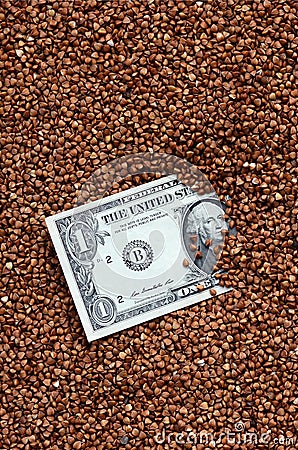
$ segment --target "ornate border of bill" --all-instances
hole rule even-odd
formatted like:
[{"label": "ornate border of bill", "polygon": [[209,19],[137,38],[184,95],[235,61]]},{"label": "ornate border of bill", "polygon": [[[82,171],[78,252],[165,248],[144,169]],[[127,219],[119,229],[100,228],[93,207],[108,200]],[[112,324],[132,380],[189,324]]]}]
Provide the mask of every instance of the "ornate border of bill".
[{"label": "ornate border of bill", "polygon": [[223,232],[228,226],[223,217],[222,206],[214,192],[200,196],[173,175],[162,178],[105,198],[100,199],[47,218],[46,222],[68,285],[89,342],[210,298],[210,290],[216,286],[216,295],[226,293],[232,289],[220,286],[213,270],[216,260],[216,247],[222,248]]}]

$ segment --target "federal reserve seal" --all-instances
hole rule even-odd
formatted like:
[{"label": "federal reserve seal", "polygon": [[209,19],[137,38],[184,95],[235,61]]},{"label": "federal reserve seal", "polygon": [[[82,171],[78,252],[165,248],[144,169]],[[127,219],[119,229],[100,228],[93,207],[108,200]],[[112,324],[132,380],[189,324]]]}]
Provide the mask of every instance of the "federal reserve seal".
[{"label": "federal reserve seal", "polygon": [[148,268],[151,264],[153,260],[153,251],[150,245],[146,242],[142,240],[133,240],[126,245],[123,250],[122,258],[126,266],[130,269],[136,271],[142,271]]}]

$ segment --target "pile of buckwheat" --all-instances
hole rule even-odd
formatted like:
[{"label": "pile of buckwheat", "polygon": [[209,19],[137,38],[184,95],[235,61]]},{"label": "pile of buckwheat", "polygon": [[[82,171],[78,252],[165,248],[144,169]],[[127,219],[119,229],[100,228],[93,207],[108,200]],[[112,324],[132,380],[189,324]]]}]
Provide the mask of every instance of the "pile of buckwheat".
[{"label": "pile of buckwheat", "polygon": [[[297,175],[298,71],[297,3],[289,0],[222,1],[136,0],[99,1],[3,0],[0,6],[1,129],[0,242],[1,255],[0,308],[1,332],[0,355],[2,386],[0,449],[100,450],[115,449],[241,449],[258,448],[297,449],[298,409],[297,219],[298,211]],[[227,212],[239,232],[226,243],[219,265],[229,271],[221,280],[234,291],[88,344],[44,221],[47,216],[74,207],[78,190],[94,171],[119,156],[148,152],[174,154],[196,165],[207,177],[222,200],[228,198]]]}]

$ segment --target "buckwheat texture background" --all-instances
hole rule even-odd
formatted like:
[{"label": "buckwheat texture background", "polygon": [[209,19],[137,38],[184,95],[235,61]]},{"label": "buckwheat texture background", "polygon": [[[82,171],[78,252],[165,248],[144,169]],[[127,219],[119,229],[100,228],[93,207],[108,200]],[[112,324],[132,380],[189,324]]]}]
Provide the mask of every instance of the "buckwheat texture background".
[{"label": "buckwheat texture background", "polygon": [[[157,433],[208,432],[217,437],[226,430],[235,431],[235,423],[243,422],[248,433],[272,433],[268,444],[257,444],[259,448],[295,449],[297,444],[298,369],[297,260],[297,107],[298,89],[297,44],[297,1],[228,0],[224,1],[135,0],[101,1],[3,0],[0,5],[1,129],[1,227],[0,234],[1,264],[1,339],[2,403],[0,409],[0,449],[96,450],[123,449],[213,448],[211,444],[156,443]],[[79,188],[95,169],[118,156],[147,152],[175,154],[198,166],[222,197],[229,196],[228,212],[239,233],[227,242],[221,261],[222,268],[231,268],[225,282],[235,288],[233,292],[89,344],[86,339],[45,225],[44,217],[74,206]],[[221,449],[256,449],[256,444],[244,443],[240,435],[239,443],[232,444],[223,439],[216,446]],[[273,441],[283,437],[284,443]]]}]

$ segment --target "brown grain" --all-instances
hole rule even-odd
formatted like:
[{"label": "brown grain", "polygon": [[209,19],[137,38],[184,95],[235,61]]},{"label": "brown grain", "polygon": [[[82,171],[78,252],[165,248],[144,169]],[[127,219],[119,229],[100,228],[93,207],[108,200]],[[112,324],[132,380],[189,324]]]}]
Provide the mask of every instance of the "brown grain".
[{"label": "brown grain", "polygon": [[[295,440],[293,444],[280,444],[277,448],[291,450],[297,447],[297,379],[298,359],[297,268],[298,264],[297,115],[297,4],[284,1],[230,1],[153,0],[75,1],[33,0],[29,2],[6,0],[0,4],[1,131],[0,212],[1,290],[0,300],[2,389],[0,441],[2,450],[65,449],[107,450],[112,449],[162,449],[168,447],[156,443],[154,436],[164,428],[169,435],[191,428],[194,432],[206,431],[218,437],[225,429],[235,430],[235,423],[242,421],[247,429],[259,435],[271,431],[270,447],[274,447],[273,439],[282,436]],[[145,152],[174,154],[193,164],[204,173],[226,205],[231,227],[237,226],[238,234],[227,236],[218,267],[229,272],[220,276],[220,283],[235,290],[95,342],[88,345],[44,222],[45,216],[71,208],[85,182],[99,167],[102,175],[101,193],[113,193],[159,177],[162,173],[120,179],[128,167],[117,167],[112,175],[106,168],[107,163],[123,155],[141,154],[140,165],[146,164],[142,156]],[[208,193],[208,186],[200,182],[197,192]],[[230,444],[222,442],[216,448],[228,449]],[[242,443],[232,448],[256,448]],[[108,187],[111,176],[115,184]]]}]

